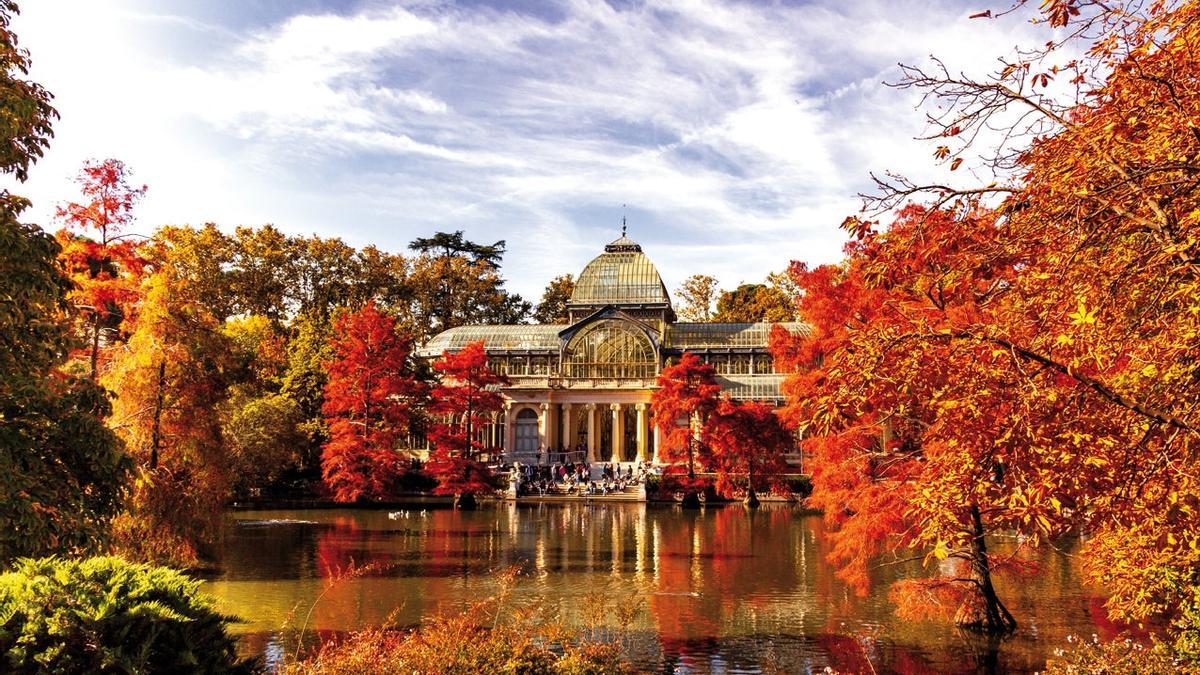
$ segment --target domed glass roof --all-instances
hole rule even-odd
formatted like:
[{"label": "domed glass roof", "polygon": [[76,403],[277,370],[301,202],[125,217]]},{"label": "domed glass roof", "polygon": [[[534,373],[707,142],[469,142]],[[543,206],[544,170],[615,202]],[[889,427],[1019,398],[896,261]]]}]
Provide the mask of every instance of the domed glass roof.
[{"label": "domed glass roof", "polygon": [[641,246],[624,235],[607,245],[604,252],[591,261],[580,274],[569,302],[574,305],[670,304],[670,299],[657,268],[642,251]]}]

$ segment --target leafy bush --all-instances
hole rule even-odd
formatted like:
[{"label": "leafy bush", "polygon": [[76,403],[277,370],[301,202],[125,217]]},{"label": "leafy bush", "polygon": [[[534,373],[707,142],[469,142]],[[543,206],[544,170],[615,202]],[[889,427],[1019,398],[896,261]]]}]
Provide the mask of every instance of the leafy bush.
[{"label": "leafy bush", "polygon": [[0,671],[26,673],[255,673],[255,663],[237,659],[234,639],[225,631],[231,619],[214,611],[211,600],[198,591],[199,582],[167,568],[129,563],[115,556],[67,560],[52,558],[18,560],[15,569],[0,576]]}]

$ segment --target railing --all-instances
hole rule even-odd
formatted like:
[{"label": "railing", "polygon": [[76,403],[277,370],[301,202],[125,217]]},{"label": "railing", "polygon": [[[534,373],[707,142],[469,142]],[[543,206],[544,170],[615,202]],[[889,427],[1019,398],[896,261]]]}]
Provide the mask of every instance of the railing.
[{"label": "railing", "polygon": [[505,454],[505,459],[512,463],[520,463],[524,465],[542,465],[565,464],[569,462],[580,463],[585,461],[587,452],[583,451],[553,452],[514,452]]},{"label": "railing", "polygon": [[574,378],[558,376],[536,375],[516,375],[508,374],[512,388],[593,389],[647,389],[656,387],[656,378]]}]

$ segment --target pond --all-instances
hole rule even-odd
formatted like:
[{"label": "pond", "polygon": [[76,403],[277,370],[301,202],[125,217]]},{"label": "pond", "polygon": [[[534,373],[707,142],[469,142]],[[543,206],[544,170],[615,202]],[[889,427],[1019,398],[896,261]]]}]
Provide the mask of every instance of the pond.
[{"label": "pond", "polygon": [[[1121,630],[1104,619],[1103,597],[1081,585],[1069,550],[1045,554],[1041,575],[1014,583],[999,582],[999,592],[1020,624],[1016,634],[998,645],[940,623],[903,621],[895,617],[886,591],[889,581],[922,573],[917,563],[878,568],[875,589],[862,598],[836,579],[825,559],[828,549],[820,517],[773,505],[751,513],[739,506],[710,507],[698,512],[643,504],[501,505],[465,512],[416,506],[395,511],[352,509],[242,511],[228,514],[219,553],[222,572],[204,584],[224,612],[240,616],[243,648],[275,661],[296,642],[282,628],[305,626],[317,641],[375,624],[412,625],[437,614],[457,611],[496,592],[499,571],[519,565],[525,572],[513,596],[556,604],[566,621],[582,624],[588,597],[598,593],[638,610],[629,631],[629,655],[645,671],[703,673],[820,671],[827,666],[845,672],[1027,672],[1041,668],[1048,654],[1065,644],[1068,634],[1111,637]],[[328,584],[348,569],[367,567],[368,573]]]}]

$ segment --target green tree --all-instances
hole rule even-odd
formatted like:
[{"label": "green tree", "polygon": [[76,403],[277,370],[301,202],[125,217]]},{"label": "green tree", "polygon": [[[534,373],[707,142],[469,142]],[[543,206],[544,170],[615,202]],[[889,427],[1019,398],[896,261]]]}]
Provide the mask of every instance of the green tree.
[{"label": "green tree", "polygon": [[301,418],[299,429],[304,438],[300,460],[301,467],[306,471],[319,471],[321,447],[328,439],[328,432],[323,419],[324,389],[329,377],[325,364],[334,358],[330,343],[333,334],[331,319],[301,313],[291,324],[291,337],[287,349],[287,364],[282,383],[281,392],[299,405]]},{"label": "green tree", "polygon": [[53,96],[39,84],[26,79],[30,63],[28,51],[19,47],[17,37],[10,29],[11,18],[20,12],[15,0],[0,0],[0,93],[0,119],[4,119],[0,131],[0,172],[12,174],[18,181],[25,182],[30,164],[42,157],[53,134],[52,123],[59,115],[50,102]]},{"label": "green tree", "polygon": [[291,308],[293,314],[307,314],[329,316],[336,308],[351,306],[355,298],[356,280],[361,277],[361,265],[355,250],[338,238],[326,239],[314,237],[289,239],[291,262],[294,271],[291,280]]},{"label": "green tree", "polygon": [[247,227],[237,227],[232,238],[234,258],[229,281],[237,312],[241,314],[265,316],[277,324],[282,324],[288,315],[287,299],[289,290],[295,283],[297,256],[298,251],[308,251],[292,245],[287,236],[271,224],[255,228]]},{"label": "green tree", "polygon": [[[117,437],[102,424],[110,406],[102,390],[90,382],[57,371],[66,362],[69,345],[66,298],[71,285],[55,263],[61,249],[55,239],[36,226],[19,223],[19,214],[30,204],[24,199],[0,190],[0,560],[52,552],[75,553],[92,549],[105,538],[108,523],[120,507],[130,467]],[[0,169],[23,182],[30,164],[40,157],[51,136],[50,121],[56,117],[48,91],[23,78],[29,67],[28,53],[19,48],[8,22],[18,10],[14,2],[0,0],[0,103],[4,122],[0,127]]]},{"label": "green tree", "polygon": [[404,332],[413,333],[415,328],[412,324],[411,295],[408,279],[412,262],[404,256],[383,251],[373,246],[366,246],[357,253],[360,268],[353,299],[353,306],[357,308],[372,300],[395,316]]},{"label": "green tree", "polygon": [[576,284],[571,274],[567,274],[556,277],[549,282],[544,291],[542,298],[533,314],[534,321],[544,324],[566,323],[568,317],[567,306]]},{"label": "green tree", "polygon": [[417,238],[410,243],[409,248],[422,254],[435,255],[439,257],[462,257],[471,261],[485,263],[498,268],[506,250],[506,242],[501,240],[489,245],[479,244],[465,239],[463,231],[459,230],[452,233],[442,232],[437,232],[434,236],[425,238]]},{"label": "green tree", "polygon": [[303,448],[306,439],[300,428],[304,420],[299,404],[283,394],[266,394],[255,396],[237,392],[228,401],[222,423],[223,440],[227,444],[232,480],[231,488],[235,495],[247,495],[270,485],[289,469],[298,465],[300,461],[299,451]]},{"label": "green tree", "polygon": [[244,304],[236,295],[234,279],[236,255],[234,241],[210,222],[201,227],[167,226],[158,229],[153,235],[150,246],[152,250],[151,257],[161,261],[169,261],[175,276],[194,290],[194,294],[216,320],[222,321],[242,310]]},{"label": "green tree", "polygon": [[414,260],[411,274],[409,278],[415,324],[426,332],[417,338],[424,338],[450,328],[473,323],[519,323],[528,319],[531,306],[519,296],[507,293],[503,286],[504,282],[496,267],[489,263],[456,256],[435,257],[424,253]]}]

